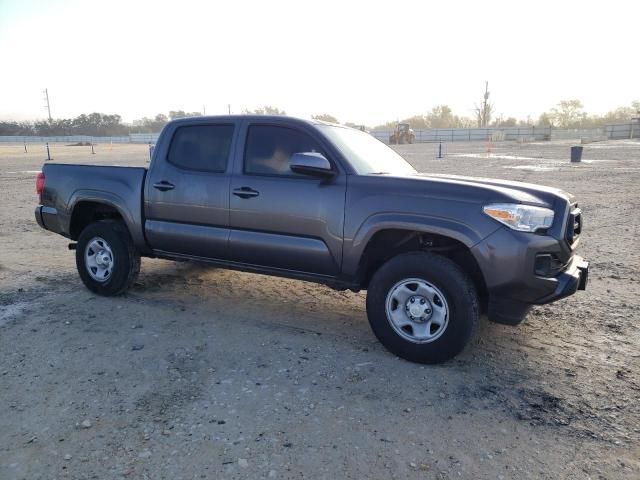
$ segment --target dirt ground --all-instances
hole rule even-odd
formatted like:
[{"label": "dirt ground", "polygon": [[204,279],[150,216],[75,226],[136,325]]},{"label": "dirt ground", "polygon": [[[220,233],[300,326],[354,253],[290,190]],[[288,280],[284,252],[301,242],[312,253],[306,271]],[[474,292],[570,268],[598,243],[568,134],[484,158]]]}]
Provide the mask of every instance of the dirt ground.
[{"label": "dirt ground", "polygon": [[[377,342],[367,325],[363,293],[336,292],[313,284],[228,271],[193,264],[143,259],[140,281],[125,297],[100,298],[83,287],[76,273],[74,257],[64,238],[41,230],[34,221],[34,178],[46,155],[43,146],[0,146],[0,479],[104,479],[283,478],[340,479],[344,478],[525,479],[640,479],[640,241],[640,142],[621,141],[586,144],[582,164],[569,164],[569,143],[497,143],[487,155],[486,145],[474,143],[444,144],[445,158],[436,160],[437,144],[407,145],[396,148],[421,171],[514,179],[560,187],[577,195],[586,222],[579,252],[592,263],[589,289],[558,303],[534,309],[525,323],[517,328],[483,322],[479,337],[455,360],[440,366],[421,366],[396,359]],[[55,161],[145,165],[148,147],[98,145],[94,156],[88,147],[55,146],[51,148]]]}]

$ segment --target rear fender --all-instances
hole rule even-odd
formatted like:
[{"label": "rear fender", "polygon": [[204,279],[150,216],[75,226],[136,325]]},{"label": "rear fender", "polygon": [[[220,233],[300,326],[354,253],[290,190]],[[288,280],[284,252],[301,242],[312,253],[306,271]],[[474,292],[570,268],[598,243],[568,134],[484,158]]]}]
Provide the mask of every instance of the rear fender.
[{"label": "rear fender", "polygon": [[75,190],[67,202],[68,207],[67,211],[68,215],[64,222],[64,227],[69,235],[71,218],[75,207],[81,202],[93,202],[103,204],[113,208],[120,214],[132,238],[134,244],[139,251],[148,253],[149,251],[144,237],[141,205],[136,205],[136,212],[127,207],[127,202],[121,197],[114,193],[98,190],[83,190]]}]

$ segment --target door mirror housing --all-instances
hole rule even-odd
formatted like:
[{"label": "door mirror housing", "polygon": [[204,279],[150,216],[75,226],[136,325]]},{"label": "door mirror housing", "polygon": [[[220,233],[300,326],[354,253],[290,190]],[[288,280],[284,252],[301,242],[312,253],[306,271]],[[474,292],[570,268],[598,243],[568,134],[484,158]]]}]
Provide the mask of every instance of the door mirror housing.
[{"label": "door mirror housing", "polygon": [[324,177],[329,177],[334,175],[331,165],[327,158],[320,153],[314,152],[301,152],[299,153],[295,153],[290,157],[289,166],[292,172],[306,175]]}]

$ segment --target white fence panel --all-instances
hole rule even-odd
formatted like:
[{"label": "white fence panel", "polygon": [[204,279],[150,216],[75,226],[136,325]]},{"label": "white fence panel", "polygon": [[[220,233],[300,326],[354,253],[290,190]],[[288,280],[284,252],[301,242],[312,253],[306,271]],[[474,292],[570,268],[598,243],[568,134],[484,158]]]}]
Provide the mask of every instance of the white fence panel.
[{"label": "white fence panel", "polygon": [[159,133],[153,134],[131,134],[127,136],[106,137],[84,136],[80,135],[68,136],[0,136],[0,143],[17,143],[21,144],[54,143],[59,143],[72,144],[77,143],[108,144],[127,144],[156,143]]},{"label": "white fence panel", "polygon": [[[455,142],[512,141],[572,140],[576,139],[605,137],[609,139],[621,139],[640,138],[640,123],[633,123],[609,125],[603,128],[593,129],[559,129],[548,127],[526,127],[480,128],[418,129],[414,131],[417,143],[442,142]],[[158,141],[159,132],[150,134],[131,134],[127,136],[109,137],[77,136],[0,136],[0,143],[62,143],[71,144],[80,142],[98,144],[120,144],[124,143],[137,144],[154,144]],[[388,143],[393,130],[376,130],[369,133],[373,136],[384,143]]]}]

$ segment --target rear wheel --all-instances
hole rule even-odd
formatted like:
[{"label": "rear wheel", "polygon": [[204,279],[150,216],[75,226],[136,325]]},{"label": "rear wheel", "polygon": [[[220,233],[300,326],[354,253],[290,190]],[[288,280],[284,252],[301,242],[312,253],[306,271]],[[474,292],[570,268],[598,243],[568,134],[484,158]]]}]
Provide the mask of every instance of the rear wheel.
[{"label": "rear wheel", "polygon": [[115,220],[103,220],[88,225],[79,236],[76,248],[76,261],[78,272],[85,286],[94,292],[101,295],[110,296],[121,294],[133,284],[139,272],[140,266],[140,256],[134,246],[128,231],[123,222]]},{"label": "rear wheel", "polygon": [[466,346],[477,330],[479,323],[479,309],[476,289],[467,275],[452,261],[444,257],[428,253],[416,252],[396,256],[384,264],[371,279],[367,295],[367,314],[373,331],[382,344],[393,353],[407,360],[420,363],[441,363],[455,356]]}]

